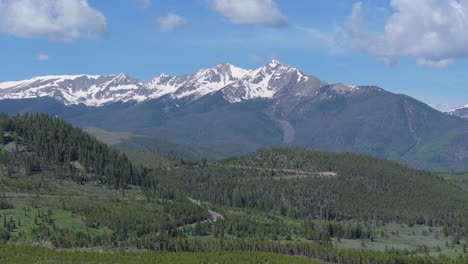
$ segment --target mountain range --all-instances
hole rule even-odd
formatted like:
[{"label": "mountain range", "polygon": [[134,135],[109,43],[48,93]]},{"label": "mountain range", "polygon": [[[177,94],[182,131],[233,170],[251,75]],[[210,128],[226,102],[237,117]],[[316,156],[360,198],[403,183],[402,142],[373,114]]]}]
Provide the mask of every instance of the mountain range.
[{"label": "mountain range", "polygon": [[254,70],[241,69],[230,64],[224,64],[202,69],[193,74],[178,76],[159,75],[148,82],[142,82],[123,74],[103,76],[97,75],[45,76],[27,80],[0,83],[0,111],[10,114],[29,112],[43,112],[60,117],[80,127],[95,127],[110,131],[131,132],[138,136],[125,139],[124,146],[135,145],[158,150],[158,142],[173,142],[175,146],[187,145],[200,147],[210,156],[224,157],[242,154],[264,147],[283,146],[368,154],[382,158],[397,160],[415,167],[441,171],[455,171],[468,170],[468,121],[451,114],[443,113],[407,95],[395,94],[375,86],[357,86],[345,84],[330,84],[316,77],[303,73],[298,69],[274,60]]},{"label": "mountain range", "polygon": [[46,97],[55,99],[67,106],[83,104],[92,107],[98,107],[119,102],[130,102],[137,103],[170,95],[174,100],[188,102],[196,100],[208,94],[222,90],[226,100],[232,103],[258,98],[271,98],[284,86],[285,76],[288,80],[295,77],[295,84],[307,85],[312,81],[316,85],[325,84],[317,79],[308,77],[296,69],[273,60],[265,66],[255,70],[245,70],[229,64],[220,64],[208,69],[202,69],[193,74],[178,76],[172,76],[161,74],[146,83],[137,80],[122,73],[114,75],[67,75],[34,77],[28,80],[4,82],[0,84],[0,99],[19,99],[42,98]]}]

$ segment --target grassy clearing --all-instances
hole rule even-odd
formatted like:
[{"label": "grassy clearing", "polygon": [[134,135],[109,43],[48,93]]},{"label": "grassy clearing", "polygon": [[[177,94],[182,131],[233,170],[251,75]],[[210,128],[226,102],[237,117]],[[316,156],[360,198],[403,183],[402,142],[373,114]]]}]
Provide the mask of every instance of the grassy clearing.
[{"label": "grassy clearing", "polygon": [[0,213],[0,217],[7,222],[14,223],[15,227],[12,233],[11,241],[24,242],[35,242],[38,228],[43,225],[51,227],[54,229],[68,229],[72,232],[76,233],[80,233],[94,237],[111,233],[111,231],[108,227],[101,226],[93,228],[86,225],[86,218],[63,210],[47,207],[19,206],[13,209],[1,210]]},{"label": "grassy clearing", "polygon": [[[380,227],[375,227],[375,232],[377,235],[373,240],[349,239],[342,239],[332,238],[332,244],[338,248],[343,249],[357,249],[382,251],[394,249],[401,250],[415,251],[422,255],[428,254],[434,256],[438,256],[441,254],[448,256],[455,257],[464,252],[463,246],[453,243],[452,238],[444,235],[443,227],[430,227],[426,225],[419,225],[409,226],[405,224],[390,223]],[[219,208],[228,218],[233,217],[240,217],[261,223],[264,225],[275,224],[282,226],[288,226],[293,229],[299,229],[303,223],[303,219],[296,219],[284,216],[275,215],[251,209],[228,208]],[[290,235],[290,241],[304,242],[307,241],[301,234]],[[314,221],[318,225],[327,223],[323,221]]]},{"label": "grassy clearing", "polygon": [[423,225],[416,225],[411,227],[393,223],[377,229],[383,232],[382,235],[377,236],[373,241],[369,240],[360,240],[342,239],[339,241],[335,238],[332,239],[335,246],[342,249],[364,249],[380,251],[391,250],[391,249],[415,251],[422,255],[429,254],[427,255],[437,256],[441,254],[454,257],[463,252],[463,246],[452,243],[452,239],[444,235],[442,228],[436,227],[431,227]]}]

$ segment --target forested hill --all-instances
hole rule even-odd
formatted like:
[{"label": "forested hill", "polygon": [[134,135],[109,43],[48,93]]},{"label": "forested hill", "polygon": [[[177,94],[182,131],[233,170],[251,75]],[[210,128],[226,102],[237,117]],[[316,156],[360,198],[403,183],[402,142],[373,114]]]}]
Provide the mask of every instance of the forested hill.
[{"label": "forested hill", "polygon": [[68,175],[79,181],[87,181],[94,180],[117,187],[121,187],[130,184],[142,184],[145,172],[142,168],[133,165],[125,155],[112,149],[81,130],[73,127],[60,119],[41,114],[9,116],[0,114],[0,131],[3,136],[0,146],[0,156],[3,164],[9,164],[11,170],[18,168],[24,169],[26,175],[44,172],[51,172],[58,177]]},{"label": "forested hill", "polygon": [[352,154],[347,152],[339,153],[316,151],[288,148],[273,148],[260,150],[244,156],[230,158],[219,162],[218,164],[226,166],[249,167],[268,169],[275,169],[298,170],[309,172],[333,172],[338,175],[344,175],[379,176],[382,180],[391,175],[395,178],[398,175],[405,175],[407,181],[418,176],[416,175],[432,175],[431,173],[411,168],[394,161],[379,159],[366,155]]},{"label": "forested hill", "polygon": [[195,198],[224,205],[239,207],[248,207],[270,211],[292,217],[311,217],[315,219],[337,220],[342,219],[359,219],[375,221],[401,221],[410,224],[438,224],[442,225],[460,220],[454,220],[468,213],[468,195],[460,189],[450,184],[439,177],[428,172],[412,169],[394,162],[358,155],[344,153],[338,154],[291,149],[266,149],[242,157],[225,160],[213,166],[176,170],[168,180],[172,186],[178,186]]}]

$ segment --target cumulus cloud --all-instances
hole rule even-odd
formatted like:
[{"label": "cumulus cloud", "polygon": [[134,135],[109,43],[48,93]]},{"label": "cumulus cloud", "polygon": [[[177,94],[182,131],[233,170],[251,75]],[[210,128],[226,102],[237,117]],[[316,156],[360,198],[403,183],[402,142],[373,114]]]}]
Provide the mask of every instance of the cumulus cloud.
[{"label": "cumulus cloud", "polygon": [[281,12],[276,4],[273,0],[210,0],[214,9],[222,14],[235,24],[256,25],[279,26],[286,24],[286,17]]},{"label": "cumulus cloud", "polygon": [[39,54],[36,56],[36,60],[41,61],[47,61],[49,58],[50,57],[46,54]]},{"label": "cumulus cloud", "polygon": [[45,38],[53,40],[70,41],[80,38],[102,36],[106,31],[106,18],[102,13],[90,6],[86,0],[49,0],[45,1],[31,0],[0,0],[0,33],[11,35],[18,37],[37,38]]},{"label": "cumulus cloud", "polygon": [[417,65],[422,66],[441,68],[449,66],[458,58],[468,57],[468,0],[391,0],[390,2],[393,12],[385,22],[384,26],[381,30],[373,31],[369,30],[367,18],[366,13],[370,10],[361,2],[355,3],[346,25],[352,45],[367,53],[376,56],[382,61],[391,62],[402,56],[415,57]]},{"label": "cumulus cloud", "polygon": [[185,19],[178,15],[173,13],[169,13],[169,14],[163,17],[159,17],[157,20],[160,30],[165,31],[171,31],[178,27],[185,25],[188,22]]}]

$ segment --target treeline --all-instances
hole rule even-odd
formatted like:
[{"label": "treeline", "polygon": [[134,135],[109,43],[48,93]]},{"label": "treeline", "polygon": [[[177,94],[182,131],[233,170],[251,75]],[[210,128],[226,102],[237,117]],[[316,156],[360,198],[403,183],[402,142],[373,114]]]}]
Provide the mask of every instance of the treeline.
[{"label": "treeline", "polygon": [[44,114],[22,115],[11,117],[0,113],[0,131],[2,137],[3,149],[0,153],[0,160],[12,174],[17,166],[24,169],[25,174],[32,174],[45,171],[58,177],[63,177],[70,174],[76,181],[97,181],[117,187],[124,187],[129,184],[141,185],[145,180],[148,171],[139,166],[134,166],[125,155],[108,147],[80,129],[75,128],[58,118],[50,117]]}]

